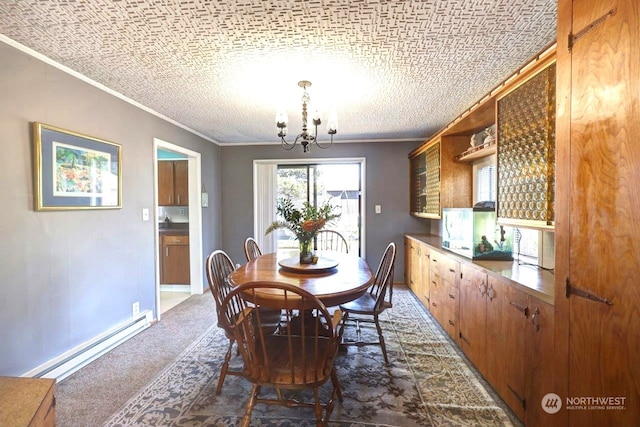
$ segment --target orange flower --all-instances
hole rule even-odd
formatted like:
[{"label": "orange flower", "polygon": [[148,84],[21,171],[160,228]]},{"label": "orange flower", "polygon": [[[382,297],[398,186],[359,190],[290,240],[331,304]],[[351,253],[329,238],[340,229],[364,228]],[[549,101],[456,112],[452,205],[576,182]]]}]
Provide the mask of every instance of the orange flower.
[{"label": "orange flower", "polygon": [[307,232],[312,232],[316,230],[316,225],[315,221],[311,220],[307,220],[303,222],[301,226],[304,231]]}]

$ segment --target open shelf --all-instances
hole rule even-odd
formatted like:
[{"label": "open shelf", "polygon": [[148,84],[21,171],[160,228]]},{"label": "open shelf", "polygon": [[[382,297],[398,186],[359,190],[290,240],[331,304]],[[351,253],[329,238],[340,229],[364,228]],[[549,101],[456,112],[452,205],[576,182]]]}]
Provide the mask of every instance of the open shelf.
[{"label": "open shelf", "polygon": [[493,141],[474,147],[472,147],[464,152],[455,156],[454,160],[457,162],[470,162],[482,158],[489,156],[496,153],[496,140],[494,139]]}]

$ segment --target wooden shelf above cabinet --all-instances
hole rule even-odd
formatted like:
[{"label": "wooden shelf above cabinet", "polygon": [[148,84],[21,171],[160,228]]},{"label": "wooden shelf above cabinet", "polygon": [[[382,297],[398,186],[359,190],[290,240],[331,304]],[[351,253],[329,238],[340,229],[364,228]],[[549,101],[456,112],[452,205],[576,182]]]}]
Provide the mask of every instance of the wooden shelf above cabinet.
[{"label": "wooden shelf above cabinet", "polygon": [[469,162],[492,155],[496,153],[496,140],[483,144],[479,146],[473,147],[460,154],[456,155],[454,159],[457,162]]}]

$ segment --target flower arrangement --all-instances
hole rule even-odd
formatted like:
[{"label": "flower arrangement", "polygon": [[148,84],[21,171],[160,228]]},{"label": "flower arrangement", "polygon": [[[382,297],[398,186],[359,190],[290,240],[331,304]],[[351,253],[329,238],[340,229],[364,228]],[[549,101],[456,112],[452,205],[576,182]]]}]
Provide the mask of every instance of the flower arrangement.
[{"label": "flower arrangement", "polygon": [[265,234],[268,234],[275,230],[283,228],[288,229],[295,234],[300,244],[300,263],[310,263],[313,258],[312,243],[314,238],[321,229],[329,222],[340,217],[340,213],[334,212],[334,207],[326,201],[321,207],[316,207],[305,201],[301,210],[295,208],[292,201],[287,198],[283,198],[278,201],[277,208],[277,214],[283,219],[274,221],[267,229]]}]

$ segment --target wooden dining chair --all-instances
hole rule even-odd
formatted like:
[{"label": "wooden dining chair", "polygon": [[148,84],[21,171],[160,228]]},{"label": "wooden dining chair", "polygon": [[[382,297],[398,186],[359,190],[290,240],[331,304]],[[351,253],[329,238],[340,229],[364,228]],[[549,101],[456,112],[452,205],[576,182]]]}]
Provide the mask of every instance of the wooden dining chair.
[{"label": "wooden dining chair", "polygon": [[[223,322],[238,344],[244,362],[243,375],[253,384],[242,420],[242,427],[250,426],[252,413],[256,404],[272,404],[290,407],[308,407],[313,408],[318,426],[325,426],[333,409],[335,398],[343,400],[334,364],[340,341],[337,331],[340,323],[340,312],[330,315],[323,303],[310,293],[296,286],[284,283],[264,282],[250,282],[237,287],[226,296],[222,304]],[[263,319],[260,309],[272,309],[280,308],[283,314],[283,323],[277,334],[264,334]],[[312,389],[315,397],[314,402],[295,400],[283,397],[282,389]],[[332,391],[326,402],[319,402],[319,388],[331,379]],[[276,388],[277,398],[262,397],[260,393],[263,387]]]},{"label": "wooden dining chair", "polygon": [[216,305],[216,312],[218,321],[217,325],[223,329],[229,341],[229,345],[223,362],[216,390],[216,394],[220,394],[226,375],[242,375],[241,371],[229,371],[229,365],[235,340],[233,335],[229,330],[224,327],[224,323],[221,320],[221,311],[222,303],[224,299],[232,289],[226,279],[234,269],[234,264],[228,255],[223,250],[216,250],[209,255],[206,260],[206,272],[208,283]]},{"label": "wooden dining chair", "polygon": [[315,249],[318,250],[322,250],[346,253],[348,253],[349,249],[349,245],[347,241],[343,235],[335,230],[331,230],[325,229],[326,230],[321,230],[317,233]]},{"label": "wooden dining chair", "polygon": [[[392,308],[393,282],[394,268],[396,256],[396,245],[392,241],[387,247],[382,257],[377,270],[374,281],[365,294],[353,301],[339,305],[339,308],[343,313],[339,336],[342,336],[346,324],[350,321],[355,323],[357,336],[357,341],[351,341],[343,340],[343,345],[355,345],[359,346],[372,345],[380,345],[384,358],[386,364],[389,364],[385,343],[381,327],[379,321],[379,315],[388,308]],[[366,342],[362,341],[360,322],[374,323],[376,327],[378,335],[378,342]]]},{"label": "wooden dining chair", "polygon": [[244,243],[244,251],[247,261],[251,261],[258,257],[262,255],[261,249],[253,237],[248,237]]}]

